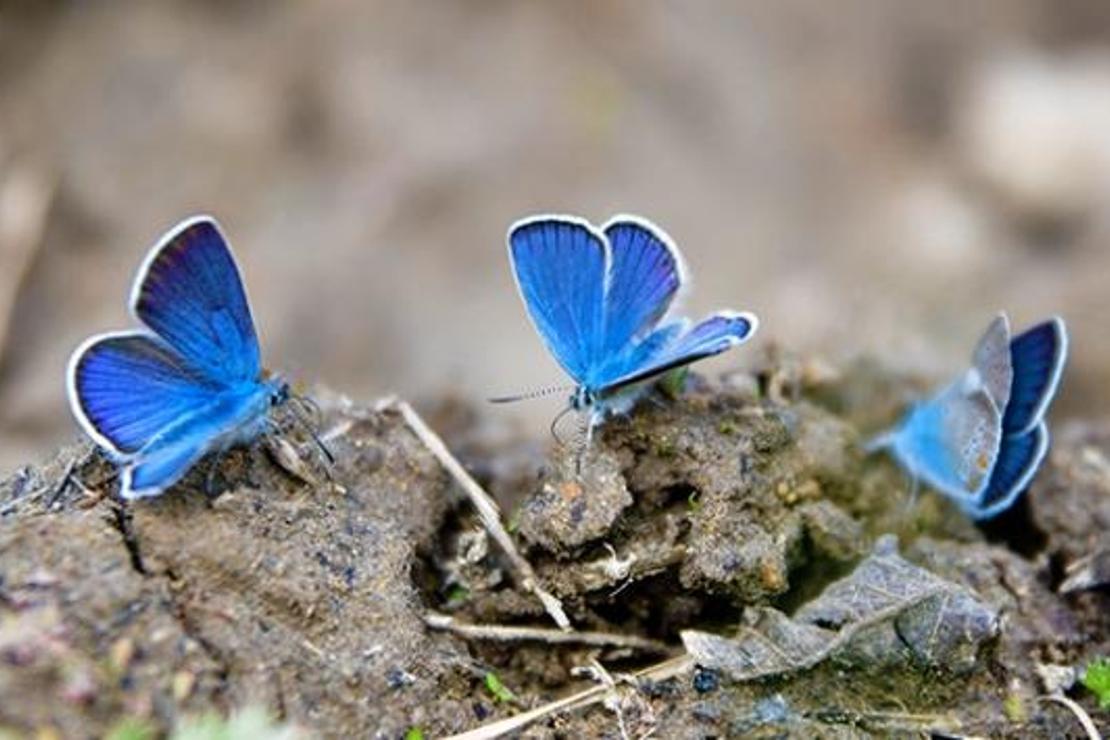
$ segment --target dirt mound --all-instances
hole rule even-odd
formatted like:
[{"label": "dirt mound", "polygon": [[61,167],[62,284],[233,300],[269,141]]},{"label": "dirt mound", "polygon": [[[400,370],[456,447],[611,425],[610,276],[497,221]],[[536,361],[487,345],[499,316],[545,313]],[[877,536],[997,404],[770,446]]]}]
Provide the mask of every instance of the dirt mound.
[{"label": "dirt mound", "polygon": [[[66,737],[99,735],[127,716],[169,729],[186,713],[256,704],[323,736],[399,737],[414,727],[431,736],[462,732],[597,684],[596,705],[540,719],[528,735],[703,737],[762,731],[797,737],[943,730],[998,735],[1074,732],[1078,726],[1067,711],[1042,702],[1045,675],[1110,652],[1110,596],[1095,587],[1057,593],[1072,564],[1104,547],[1110,512],[1110,437],[1103,428],[1074,424],[1058,434],[1055,450],[1023,504],[981,531],[931,492],[911,502],[908,481],[888,460],[861,456],[858,432],[897,405],[870,398],[836,375],[784,378],[770,370],[710,384],[691,376],[681,397],[650,396],[632,414],[605,425],[578,476],[573,449],[557,450],[549,462],[531,442],[491,442],[486,416],[460,403],[439,404],[427,415],[466,467],[506,507],[508,529],[545,587],[560,599],[578,634],[559,633],[443,469],[391,406],[369,409],[329,396],[323,400],[324,434],[338,461],[327,479],[307,443],[296,450],[300,466],[264,447],[231,453],[211,473],[203,463],[182,485],[156,500],[122,506],[110,498],[112,468],[83,445],[65,450],[41,469],[24,469],[0,488],[0,694],[0,725],[22,733],[51,728]],[[1095,701],[1073,693],[1097,717]]]}]

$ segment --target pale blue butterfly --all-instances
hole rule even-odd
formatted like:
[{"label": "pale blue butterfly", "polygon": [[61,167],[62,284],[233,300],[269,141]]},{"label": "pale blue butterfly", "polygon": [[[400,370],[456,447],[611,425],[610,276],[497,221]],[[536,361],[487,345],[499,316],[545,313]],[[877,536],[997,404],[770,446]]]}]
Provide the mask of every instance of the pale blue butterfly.
[{"label": "pale blue butterfly", "polygon": [[1029,484],[1047,453],[1049,438],[1044,415],[1059,386],[1067,354],[1067,332],[1063,320],[1057,317],[1035,326],[1011,340],[1008,320],[1003,313],[994,319],[976,347],[970,369],[930,399],[914,405],[899,425],[868,444],[869,450],[888,449],[915,480],[920,479],[954,501],[972,518],[984,521],[1008,509]]},{"label": "pale blue butterfly", "polygon": [[258,340],[237,265],[215,220],[201,215],[182,222],[169,231],[151,250],[135,278],[130,299],[131,313],[145,328],[91,336],[74,352],[68,368],[67,389],[72,412],[87,434],[122,468],[121,495],[127,499],[156,496],[179,480],[205,454],[254,439],[268,427],[270,410],[291,398],[288,384],[262,370]]},{"label": "pale blue butterfly", "polygon": [[578,217],[545,215],[523,219],[512,225],[507,236],[510,261],[525,306],[542,340],[576,385],[568,408],[588,412],[587,444],[589,431],[608,413],[627,410],[647,382],[668,371],[720,353],[749,339],[757,331],[758,319],[751,313],[720,311],[692,326],[688,320],[665,318],[686,278],[686,271],[677,247],[667,234],[646,219],[624,215],[614,217],[599,229]]}]

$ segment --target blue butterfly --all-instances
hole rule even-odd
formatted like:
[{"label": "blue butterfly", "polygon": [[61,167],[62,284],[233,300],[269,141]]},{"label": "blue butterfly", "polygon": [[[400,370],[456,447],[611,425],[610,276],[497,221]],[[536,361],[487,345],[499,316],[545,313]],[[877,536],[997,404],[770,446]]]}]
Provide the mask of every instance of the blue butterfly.
[{"label": "blue butterfly", "polygon": [[576,384],[569,408],[589,412],[587,432],[608,413],[628,410],[646,382],[668,371],[720,353],[751,338],[759,322],[751,313],[720,311],[692,326],[688,320],[663,320],[686,279],[686,270],[677,248],[670,237],[648,220],[632,216],[616,216],[599,229],[579,217],[545,215],[528,218],[513,224],[508,233],[509,257],[525,307],[545,345]]},{"label": "blue butterfly", "polygon": [[994,319],[974,350],[971,368],[932,398],[914,405],[897,427],[868,444],[869,450],[887,448],[915,480],[922,480],[954,501],[973,519],[986,520],[1008,509],[1029,484],[1046,455],[1050,438],[1043,417],[1057,390],[1066,360],[1067,334],[1063,319],[1054,318],[1031,328],[1011,340],[1008,320],[1003,313]]},{"label": "blue butterfly", "polygon": [[72,412],[87,434],[122,467],[121,496],[126,499],[156,496],[182,478],[191,467],[208,452],[251,441],[269,426],[268,412],[291,397],[288,384],[262,370],[258,340],[238,268],[217,223],[207,216],[189,218],[171,229],[149,253],[134,282],[130,300],[131,313],[146,328],[91,336],[74,353],[68,366],[67,389]]}]

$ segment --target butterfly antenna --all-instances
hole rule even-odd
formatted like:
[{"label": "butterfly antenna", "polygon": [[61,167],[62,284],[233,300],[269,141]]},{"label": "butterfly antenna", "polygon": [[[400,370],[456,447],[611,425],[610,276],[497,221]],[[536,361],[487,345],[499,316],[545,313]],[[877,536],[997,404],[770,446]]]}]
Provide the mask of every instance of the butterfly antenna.
[{"label": "butterfly antenna", "polygon": [[297,403],[301,405],[303,409],[306,409],[313,421],[318,421],[323,418],[323,414],[319,405],[313,398],[299,395],[294,397]]},{"label": "butterfly antenna", "polygon": [[519,394],[508,396],[493,397],[488,399],[489,402],[498,404],[518,402],[524,400],[530,400],[550,395],[559,392],[567,392],[575,390],[575,386],[560,385],[562,386],[553,386]]}]

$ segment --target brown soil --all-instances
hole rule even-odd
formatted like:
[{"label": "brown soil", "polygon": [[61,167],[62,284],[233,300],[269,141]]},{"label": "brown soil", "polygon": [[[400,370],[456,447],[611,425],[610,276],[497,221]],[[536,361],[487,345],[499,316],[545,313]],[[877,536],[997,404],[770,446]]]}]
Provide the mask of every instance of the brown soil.
[{"label": "brown soil", "polygon": [[[995,736],[1074,735],[1079,727],[1064,709],[1040,702],[1044,665],[1074,666],[1110,652],[1110,598],[1104,589],[1058,595],[1067,564],[1106,546],[1110,519],[1110,437],[1105,426],[1075,423],[1058,430],[1054,451],[1023,504],[981,529],[940,498],[925,491],[910,505],[905,477],[888,461],[859,453],[860,432],[888,420],[912,385],[872,369],[843,375],[800,363],[775,363],[756,375],[735,374],[711,385],[692,375],[680,399],[649,395],[632,414],[607,423],[577,477],[570,449],[546,459],[532,443],[491,443],[487,416],[457,402],[438,404],[427,417],[480,482],[505,505],[509,528],[546,586],[561,598],[576,628],[648,637],[661,648],[608,648],[469,640],[425,629],[423,616],[436,610],[465,623],[551,626],[538,602],[514,586],[511,569],[442,470],[390,408],[370,409],[327,396],[323,428],[337,459],[328,482],[309,445],[298,447],[315,483],[292,476],[262,447],[230,454],[210,477],[205,463],[180,486],[156,500],[123,506],[112,499],[111,467],[83,445],[65,449],[43,467],[23,469],[0,487],[0,726],[22,734],[51,728],[64,737],[98,737],[124,717],[141,717],[168,729],[184,714],[258,703],[323,737],[399,737],[415,726],[431,737],[461,732],[592,685],[573,670],[597,658],[619,679],[609,702],[544,719],[523,732],[525,737],[638,737],[697,738],[741,735],[855,737],[935,730]],[[763,667],[760,679],[738,680],[734,669],[703,665],[663,681],[623,682],[618,676],[681,652],[690,630],[728,638],[830,635],[848,629],[835,599],[877,565],[896,567],[895,589],[935,583],[949,601],[879,620],[825,659]],[[492,671],[517,699],[500,702],[484,684]],[[1071,693],[1103,725],[1093,698],[1080,689]],[[953,629],[955,614],[977,615],[979,628]],[[929,642],[914,642],[926,615]]]}]

